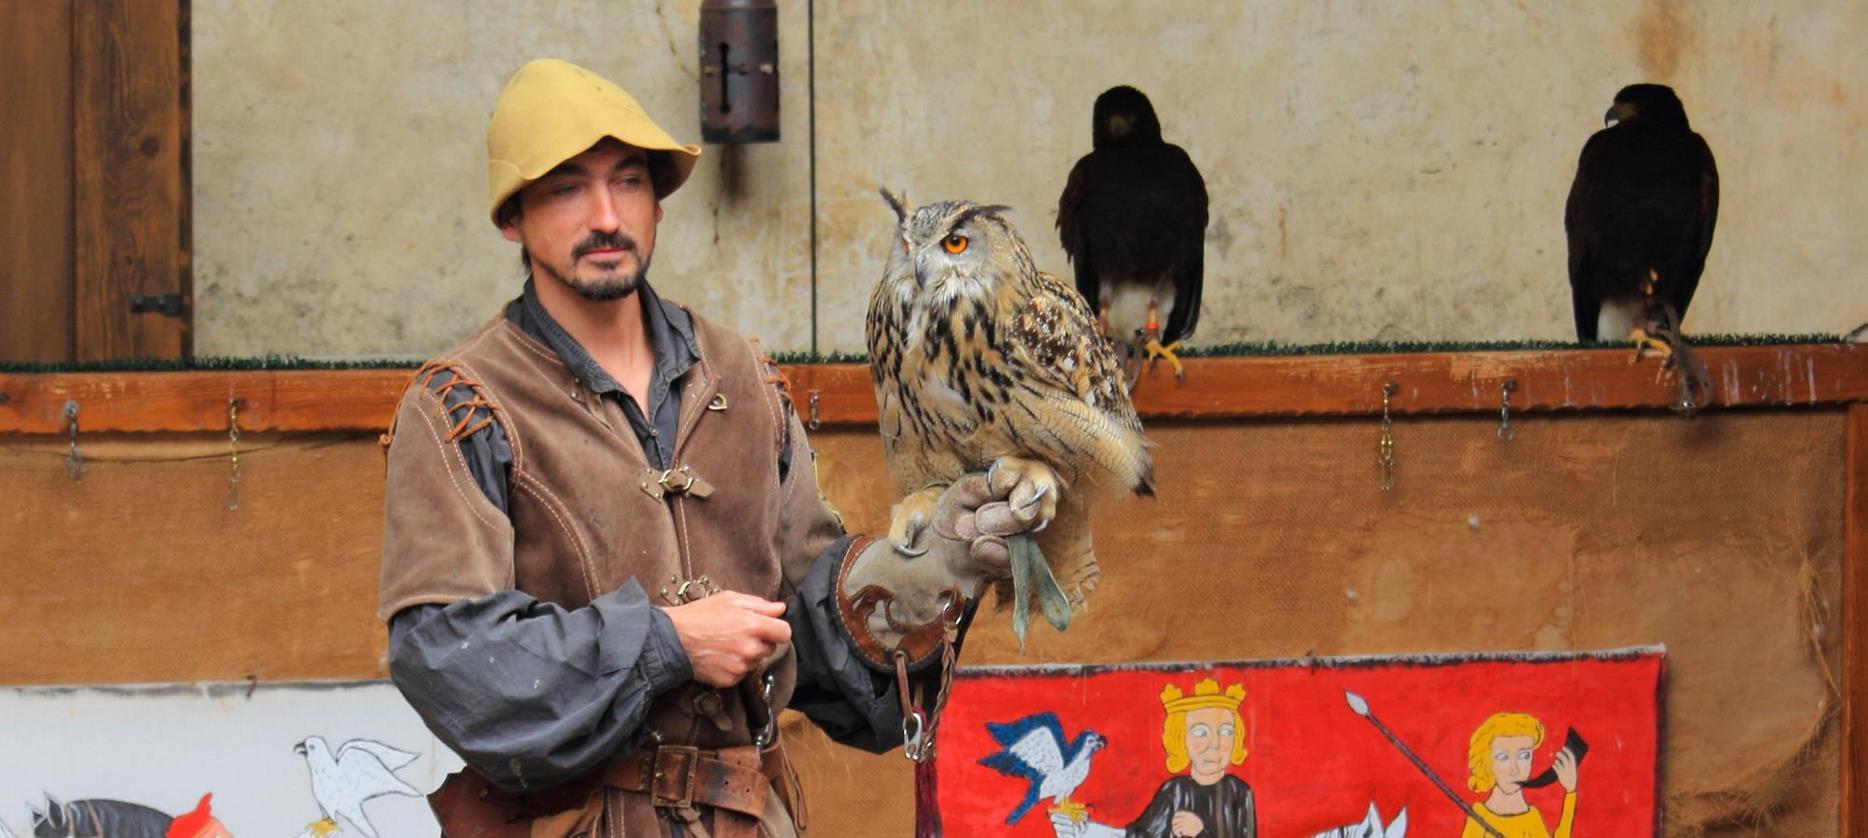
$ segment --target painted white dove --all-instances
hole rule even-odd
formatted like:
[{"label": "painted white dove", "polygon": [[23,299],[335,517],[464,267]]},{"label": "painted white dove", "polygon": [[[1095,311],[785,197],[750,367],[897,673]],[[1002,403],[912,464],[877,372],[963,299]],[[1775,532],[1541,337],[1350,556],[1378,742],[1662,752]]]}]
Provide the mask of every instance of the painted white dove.
[{"label": "painted white dove", "polygon": [[1393,821],[1384,826],[1376,805],[1371,801],[1364,819],[1360,822],[1339,827],[1318,834],[1313,838],[1404,838],[1407,833],[1407,811],[1403,806]]},{"label": "painted white dove", "polygon": [[352,828],[368,838],[380,838],[362,809],[363,802],[389,793],[418,797],[422,794],[392,773],[415,760],[418,754],[406,752],[369,740],[351,740],[341,745],[334,754],[322,737],[312,736],[294,746],[294,752],[304,757],[310,770],[312,792],[325,819],[313,825],[309,831],[317,835],[327,835],[337,827],[337,818],[341,818]]}]

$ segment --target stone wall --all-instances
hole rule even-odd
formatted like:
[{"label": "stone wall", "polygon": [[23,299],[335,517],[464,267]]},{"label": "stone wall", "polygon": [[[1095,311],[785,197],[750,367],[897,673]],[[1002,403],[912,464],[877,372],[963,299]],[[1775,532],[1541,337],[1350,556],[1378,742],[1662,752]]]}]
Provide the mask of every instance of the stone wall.
[{"label": "stone wall", "polygon": [[[1169,141],[1182,145],[1204,172],[1212,199],[1204,312],[1196,342],[1572,338],[1561,214],[1578,153],[1621,85],[1645,79],[1673,84],[1717,156],[1724,188],[1717,237],[1687,328],[1699,332],[1844,331],[1868,319],[1868,241],[1857,232],[1868,211],[1868,103],[1852,80],[1868,78],[1868,3],[1694,4],[1671,2],[1204,3],[1097,0],[926,3],[823,0],[815,3],[817,206],[811,204],[810,3],[784,0],[780,7],[783,142],[739,148],[709,147],[692,182],[667,202],[652,279],[661,292],[790,350],[860,350],[866,295],[879,273],[892,218],[874,188],[903,188],[914,202],[957,197],[1008,204],[1044,268],[1068,273],[1053,227],[1057,197],[1072,163],[1089,149],[1090,106],[1101,89],[1128,82],[1151,95]],[[437,351],[491,315],[520,285],[516,251],[485,221],[484,125],[504,80],[528,58],[554,55],[587,65],[626,86],[678,139],[698,139],[697,0],[483,4],[198,0],[192,4],[197,352],[210,355],[419,356]],[[817,217],[816,335],[812,329],[811,214]]]}]

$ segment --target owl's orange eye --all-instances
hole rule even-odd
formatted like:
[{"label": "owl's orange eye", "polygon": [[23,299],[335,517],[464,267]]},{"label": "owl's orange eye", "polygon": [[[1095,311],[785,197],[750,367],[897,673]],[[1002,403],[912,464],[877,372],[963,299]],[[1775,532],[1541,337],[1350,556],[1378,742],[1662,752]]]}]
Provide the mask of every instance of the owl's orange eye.
[{"label": "owl's orange eye", "polygon": [[968,237],[958,234],[953,234],[943,239],[943,246],[948,253],[957,255],[965,251],[969,245],[969,241]]}]

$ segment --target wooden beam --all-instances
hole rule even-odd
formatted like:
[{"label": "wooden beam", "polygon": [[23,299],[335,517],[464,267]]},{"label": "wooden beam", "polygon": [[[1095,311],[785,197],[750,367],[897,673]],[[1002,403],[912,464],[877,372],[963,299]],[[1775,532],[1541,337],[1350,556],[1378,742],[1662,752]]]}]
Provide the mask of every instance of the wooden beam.
[{"label": "wooden beam", "polygon": [[[145,357],[179,359],[190,354],[191,265],[187,87],[187,0],[88,0],[73,4],[73,142],[75,150],[74,358],[81,361]],[[130,295],[157,296],[180,295],[181,317],[130,312]]]},{"label": "wooden beam", "polygon": [[1845,838],[1863,838],[1868,835],[1868,717],[1868,632],[1868,526],[1868,403],[1850,406],[1846,423],[1844,572],[1842,617],[1843,629],[1843,751],[1841,785],[1841,821]]},{"label": "wooden beam", "polygon": [[72,2],[9,2],[0,6],[0,86],[8,92],[5,120],[0,120],[0,361],[63,362],[72,360],[73,186],[72,119]]},{"label": "wooden beam", "polygon": [[203,431],[224,432],[229,428],[229,401],[238,401],[241,431],[287,431],[296,432],[385,430],[413,370],[334,370],[326,371],[275,371],[0,375],[0,433],[61,434],[68,428],[62,411],[67,400],[78,403],[81,432]]},{"label": "wooden beam", "polygon": [[[1498,412],[1503,381],[1516,381],[1511,400],[1513,413],[1594,410],[1654,410],[1670,408],[1675,391],[1672,382],[1656,382],[1654,361],[1631,366],[1626,351],[1593,349],[1379,355],[1201,358],[1188,360],[1186,383],[1177,386],[1163,368],[1140,383],[1135,402],[1144,419],[1198,419],[1368,415],[1379,413],[1382,383],[1393,380],[1399,385],[1391,406],[1396,415]],[[384,427],[412,370],[381,370],[0,374],[0,433],[47,434],[64,432],[63,404],[70,399],[80,403],[82,429],[105,431],[225,431],[228,399],[240,399],[243,431],[377,431]],[[1868,401],[1868,347],[1827,344],[1702,348],[1717,384],[1713,408],[1829,405]],[[783,366],[798,411],[808,419],[814,394],[818,421],[831,425],[864,425],[876,422],[876,406],[866,366],[857,363]]]}]

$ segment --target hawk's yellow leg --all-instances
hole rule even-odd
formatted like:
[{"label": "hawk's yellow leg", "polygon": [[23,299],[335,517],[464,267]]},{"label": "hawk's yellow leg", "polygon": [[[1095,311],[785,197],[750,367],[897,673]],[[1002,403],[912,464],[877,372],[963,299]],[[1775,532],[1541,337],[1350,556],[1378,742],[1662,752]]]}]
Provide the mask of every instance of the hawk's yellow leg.
[{"label": "hawk's yellow leg", "polygon": [[1157,358],[1165,358],[1170,364],[1178,381],[1184,378],[1184,367],[1175,352],[1184,348],[1180,341],[1176,341],[1164,347],[1155,338],[1150,338],[1144,345],[1148,360],[1151,366]]},{"label": "hawk's yellow leg", "polygon": [[1630,359],[1630,364],[1638,363],[1651,350],[1663,359],[1655,381],[1659,382],[1670,372],[1674,362],[1674,348],[1665,338],[1649,334],[1645,329],[1637,327],[1631,331],[1629,339],[1635,343],[1636,349],[1634,356]]},{"label": "hawk's yellow leg", "polygon": [[1159,341],[1162,334],[1158,313],[1158,301],[1151,301],[1147,323],[1139,336],[1144,339],[1142,344],[1147,365],[1151,369],[1158,358],[1166,358],[1172,366],[1177,380],[1184,380],[1184,369],[1175,351],[1184,348],[1178,340],[1164,347]]}]

